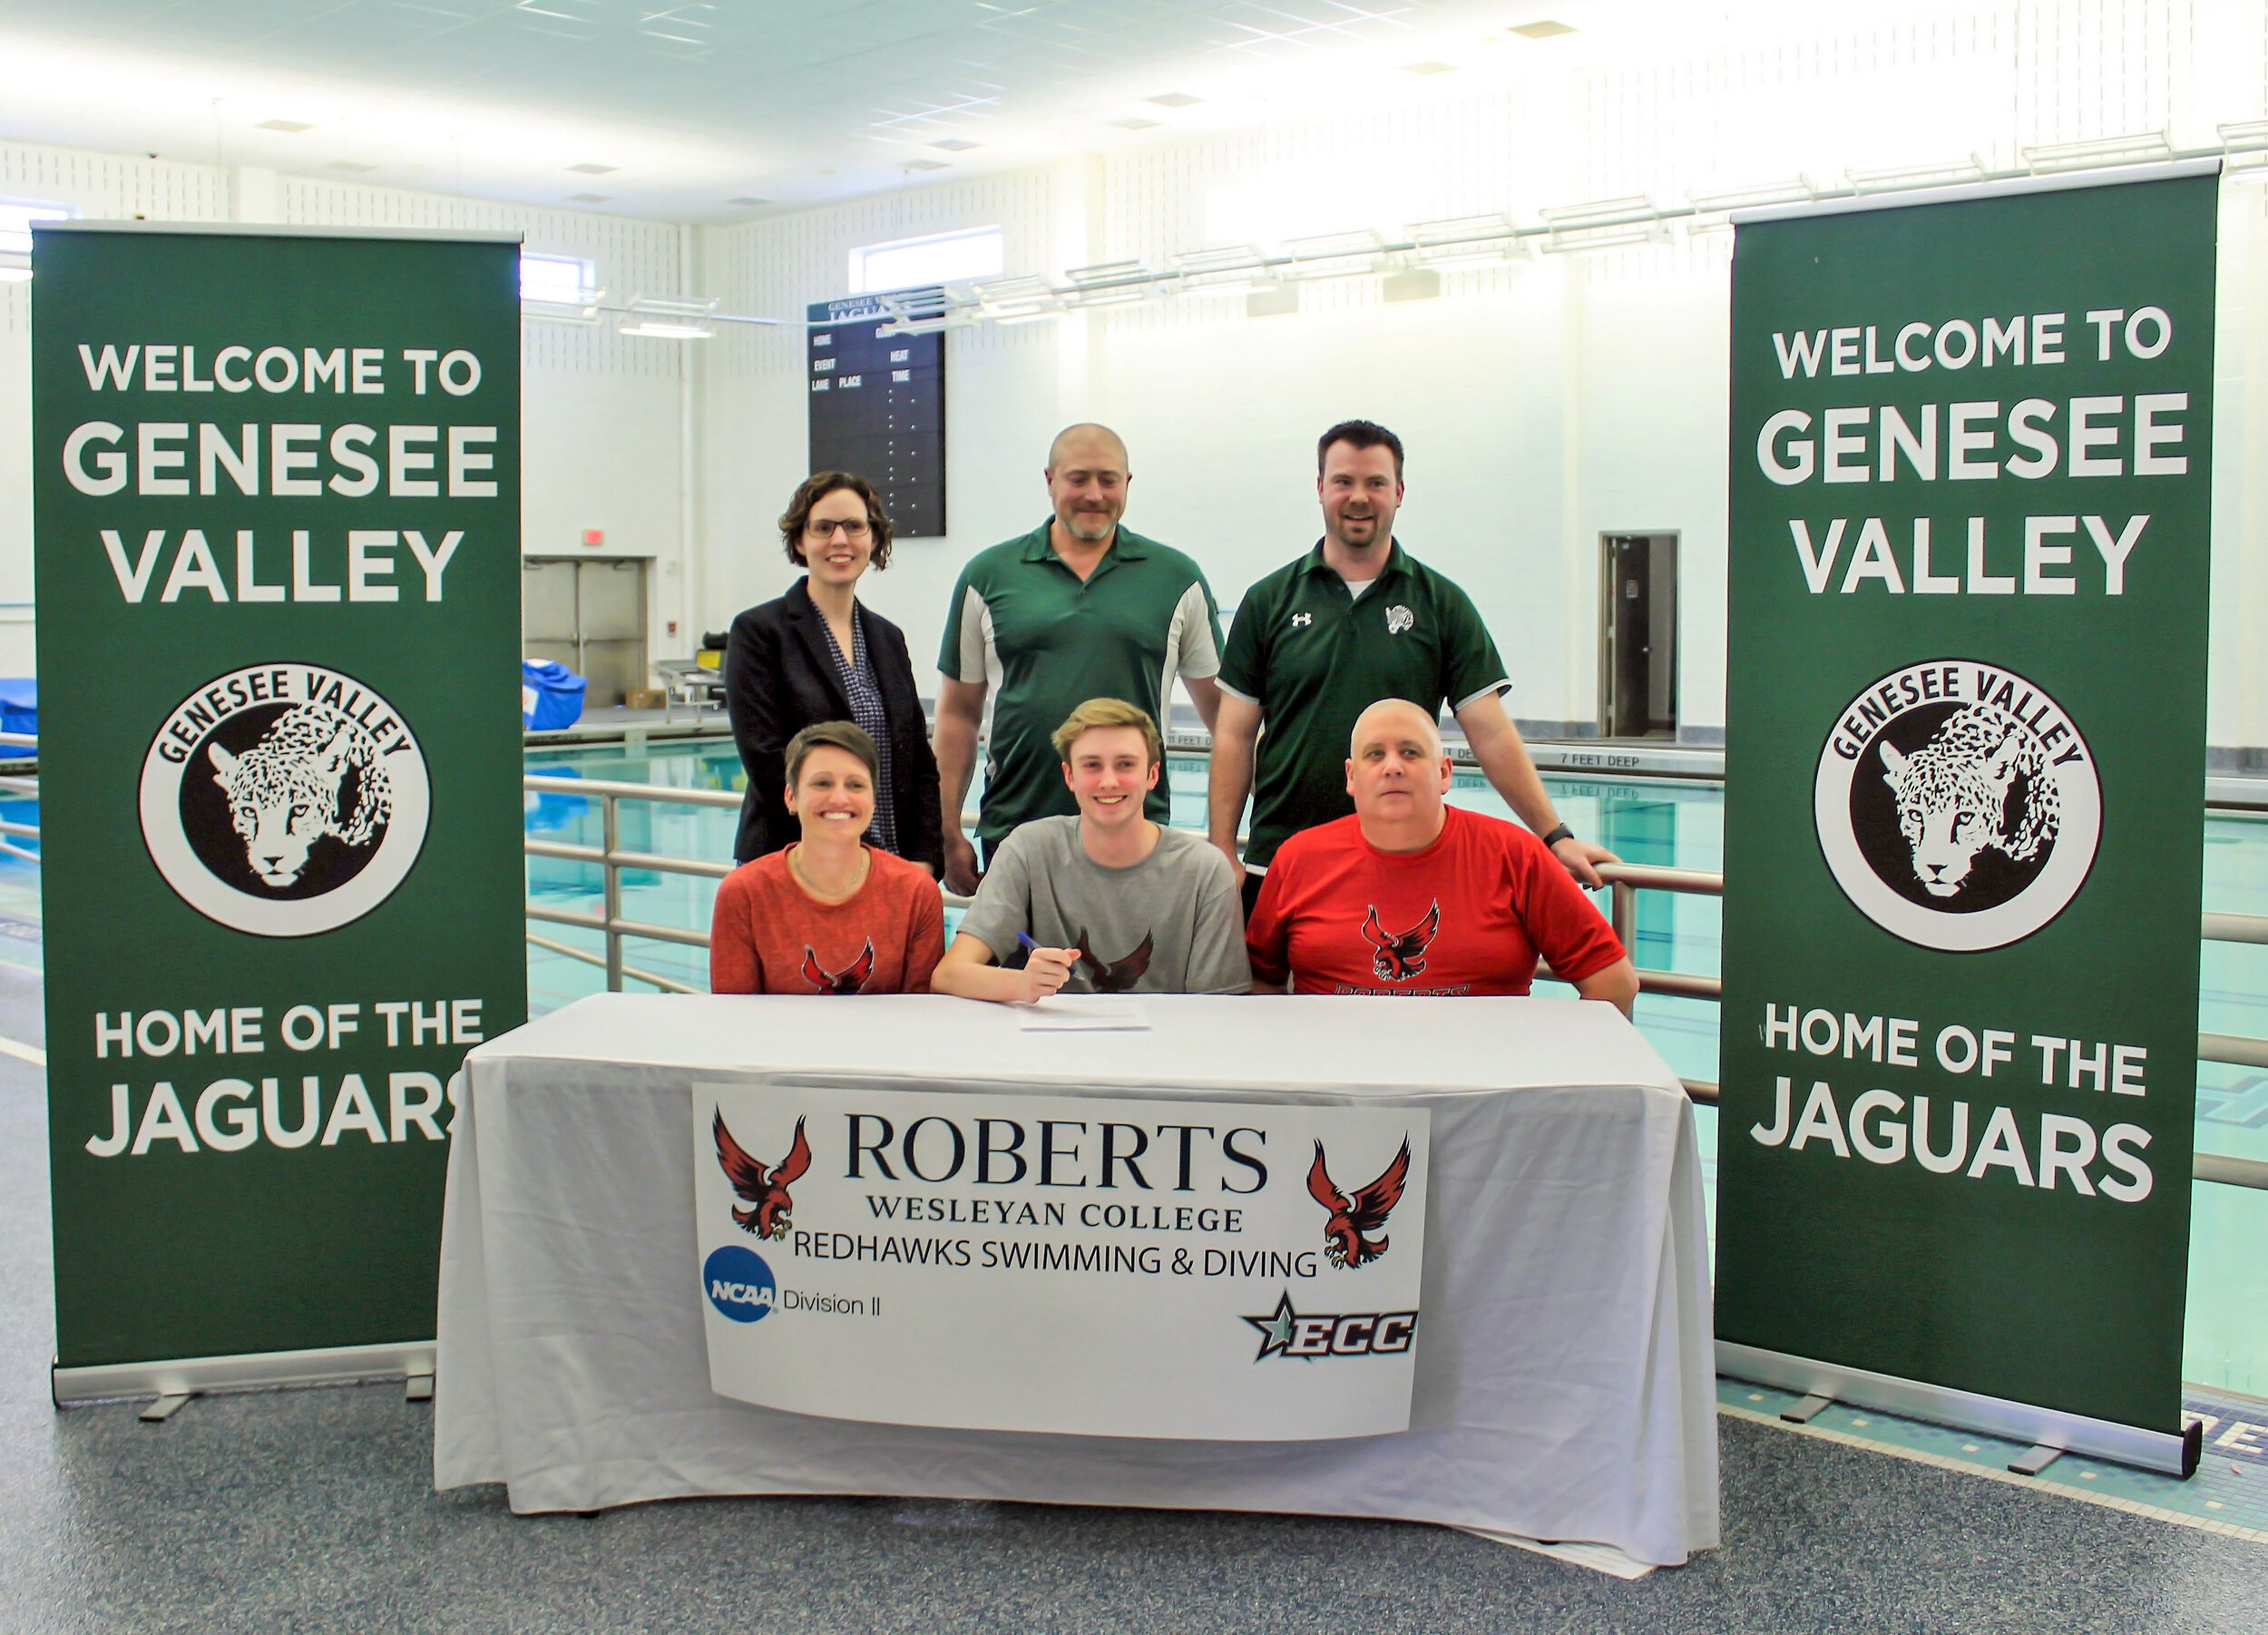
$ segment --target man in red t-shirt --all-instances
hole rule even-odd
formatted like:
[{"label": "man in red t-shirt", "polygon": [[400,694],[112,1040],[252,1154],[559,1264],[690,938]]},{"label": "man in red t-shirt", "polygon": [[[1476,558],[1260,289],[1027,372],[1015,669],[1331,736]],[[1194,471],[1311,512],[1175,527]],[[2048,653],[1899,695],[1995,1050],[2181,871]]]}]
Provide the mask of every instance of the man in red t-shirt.
[{"label": "man in red t-shirt", "polygon": [[1540,955],[1585,998],[1610,1002],[1628,1013],[1638,985],[1634,968],[1609,925],[1542,843],[1523,827],[1445,805],[1452,771],[1432,716],[1405,700],[1385,700],[1368,708],[1354,725],[1346,772],[1355,814],[1295,834],[1276,852],[1246,930],[1256,990],[1340,994],[1526,995]]}]

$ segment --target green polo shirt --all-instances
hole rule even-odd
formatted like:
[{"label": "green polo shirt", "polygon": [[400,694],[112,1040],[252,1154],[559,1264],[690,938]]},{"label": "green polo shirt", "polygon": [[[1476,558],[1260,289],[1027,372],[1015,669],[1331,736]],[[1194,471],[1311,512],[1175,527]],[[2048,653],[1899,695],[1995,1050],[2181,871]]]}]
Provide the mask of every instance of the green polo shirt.
[{"label": "green polo shirt", "polygon": [[[1080,703],[1108,696],[1138,705],[1163,727],[1173,678],[1208,679],[1219,671],[1220,637],[1215,601],[1201,571],[1187,554],[1120,526],[1111,547],[1084,583],[1053,551],[1045,522],[1031,534],[986,549],[973,558],[961,575],[946,618],[939,665],[947,679],[990,684],[993,693],[979,834],[989,852],[1022,822],[1078,811],[1051,741],[1051,734]],[[1145,805],[1150,819],[1168,823],[1172,805],[1163,772]]]},{"label": "green polo shirt", "polygon": [[1471,600],[1458,585],[1412,558],[1394,541],[1383,571],[1358,599],[1325,560],[1321,541],[1311,552],[1250,587],[1235,614],[1218,680],[1222,689],[1259,706],[1265,721],[1257,743],[1254,804],[1246,857],[1251,866],[1263,868],[1290,835],[1353,813],[1344,774],[1350,733],[1362,710],[1383,698],[1401,698],[1436,710],[1510,689],[1504,663]]}]

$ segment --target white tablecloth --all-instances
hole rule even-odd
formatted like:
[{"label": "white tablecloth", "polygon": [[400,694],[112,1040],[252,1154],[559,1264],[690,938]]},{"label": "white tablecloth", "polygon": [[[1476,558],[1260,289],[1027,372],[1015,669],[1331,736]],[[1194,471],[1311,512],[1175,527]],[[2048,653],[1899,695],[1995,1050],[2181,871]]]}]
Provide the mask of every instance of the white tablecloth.
[{"label": "white tablecloth", "polygon": [[[515,1512],[576,1511],[691,1494],[852,1493],[1289,1512],[1411,1519],[1617,1547],[1642,1562],[1675,1564],[1719,1540],[1712,1317],[1701,1180],[1690,1105],[1668,1067],[1609,1006],[1538,999],[1144,998],[1149,1032],[1029,1033],[1013,1010],[941,997],[820,998],[603,995],[584,1000],[471,1052],[457,1092],[440,1269],[435,1485],[505,1483]],[[688,1086],[701,1082],[940,1085],[1290,1101],[1378,1101],[1430,1108],[1432,1133],[1420,1339],[1408,1432],[1314,1443],[1206,1443],[951,1431],[807,1417],[731,1402],[710,1392],[696,1260]]]}]

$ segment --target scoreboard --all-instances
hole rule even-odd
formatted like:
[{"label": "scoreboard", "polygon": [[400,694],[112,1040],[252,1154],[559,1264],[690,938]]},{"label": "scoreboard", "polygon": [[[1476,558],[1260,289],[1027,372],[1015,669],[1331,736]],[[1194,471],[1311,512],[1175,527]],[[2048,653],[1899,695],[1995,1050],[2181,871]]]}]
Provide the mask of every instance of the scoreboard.
[{"label": "scoreboard", "polygon": [[889,314],[875,297],[859,297],[807,307],[809,469],[851,471],[875,485],[897,537],[939,537],[946,533],[943,334],[885,336]]}]

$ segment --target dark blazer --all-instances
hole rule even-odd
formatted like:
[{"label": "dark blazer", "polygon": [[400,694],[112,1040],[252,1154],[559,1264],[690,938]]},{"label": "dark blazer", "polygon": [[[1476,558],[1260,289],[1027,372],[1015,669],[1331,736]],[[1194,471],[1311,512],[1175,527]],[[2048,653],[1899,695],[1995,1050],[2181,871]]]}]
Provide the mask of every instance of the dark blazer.
[{"label": "dark blazer", "polygon": [[[816,722],[853,720],[851,704],[836,670],[823,617],[813,603],[805,581],[797,580],[782,598],[742,612],[732,622],[723,663],[728,714],[740,757],[749,778],[733,856],[740,863],[779,850],[800,837],[799,826],[784,805],[786,745],[798,730]],[[904,858],[943,869],[939,776],[904,634],[899,627],[861,604],[855,610],[890,722],[890,755],[899,843]]]}]

